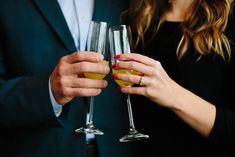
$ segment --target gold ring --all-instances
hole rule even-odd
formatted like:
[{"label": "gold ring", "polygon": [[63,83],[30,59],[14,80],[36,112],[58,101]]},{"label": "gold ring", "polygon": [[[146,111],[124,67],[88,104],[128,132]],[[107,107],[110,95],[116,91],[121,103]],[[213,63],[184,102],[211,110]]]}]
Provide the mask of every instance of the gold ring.
[{"label": "gold ring", "polygon": [[141,76],[139,81],[139,85],[142,86],[144,85],[144,76]]}]

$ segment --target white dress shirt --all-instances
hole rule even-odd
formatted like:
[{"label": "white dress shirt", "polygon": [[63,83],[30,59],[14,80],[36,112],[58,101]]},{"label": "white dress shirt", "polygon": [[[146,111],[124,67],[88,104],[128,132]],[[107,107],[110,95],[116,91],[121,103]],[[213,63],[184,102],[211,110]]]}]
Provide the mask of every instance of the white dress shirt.
[{"label": "white dress shirt", "polygon": [[[72,36],[74,40],[74,43],[78,51],[81,50],[85,50],[86,46],[86,42],[88,33],[89,25],[92,19],[93,12],[94,8],[94,1],[96,0],[58,0],[58,2],[60,6]],[[62,110],[62,106],[57,103],[54,98],[51,89],[50,80],[49,82],[49,89],[50,97],[54,111],[57,117],[61,114]]]}]

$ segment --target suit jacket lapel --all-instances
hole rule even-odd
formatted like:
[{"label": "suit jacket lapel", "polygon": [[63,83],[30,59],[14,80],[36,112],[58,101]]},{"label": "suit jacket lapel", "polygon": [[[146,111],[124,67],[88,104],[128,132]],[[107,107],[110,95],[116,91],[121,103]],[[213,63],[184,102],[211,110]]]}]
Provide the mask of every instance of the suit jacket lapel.
[{"label": "suit jacket lapel", "polygon": [[41,13],[47,21],[58,36],[67,49],[71,52],[77,51],[76,50],[76,49],[72,36],[66,23],[66,21],[65,19],[58,3],[56,0],[32,0],[35,4]]}]

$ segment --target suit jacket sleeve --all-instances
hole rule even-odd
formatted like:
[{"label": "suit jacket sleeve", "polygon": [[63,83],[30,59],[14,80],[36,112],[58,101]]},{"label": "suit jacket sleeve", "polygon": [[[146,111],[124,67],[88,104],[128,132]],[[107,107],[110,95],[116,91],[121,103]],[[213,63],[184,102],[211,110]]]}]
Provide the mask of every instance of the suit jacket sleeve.
[{"label": "suit jacket sleeve", "polygon": [[[49,73],[45,74],[41,74],[30,76],[24,76],[12,78],[8,78],[7,71],[5,68],[6,62],[4,58],[5,57],[2,48],[2,44],[0,46],[0,127],[26,127],[57,126],[61,126],[59,121],[55,115],[51,104],[49,95],[48,86]],[[1,38],[1,44],[4,43]]]}]

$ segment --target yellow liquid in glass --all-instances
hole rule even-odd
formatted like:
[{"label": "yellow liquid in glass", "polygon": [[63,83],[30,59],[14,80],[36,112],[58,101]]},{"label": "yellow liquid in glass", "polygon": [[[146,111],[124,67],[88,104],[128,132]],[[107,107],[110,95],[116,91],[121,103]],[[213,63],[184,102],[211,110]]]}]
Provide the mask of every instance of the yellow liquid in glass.
[{"label": "yellow liquid in glass", "polygon": [[[135,75],[139,75],[139,72],[132,70],[113,70],[115,69],[112,70],[114,74],[128,74]],[[115,80],[115,81],[119,86],[124,87],[131,87],[134,83],[121,80]]]},{"label": "yellow liquid in glass", "polygon": [[[99,74],[95,73],[85,72],[84,74],[86,78],[95,79],[100,80],[102,79],[107,75],[103,74]],[[100,64],[102,64],[108,67],[108,61],[104,61],[106,60],[100,62]]]}]

